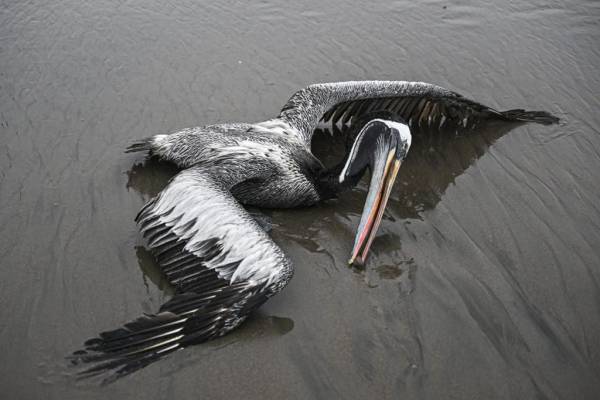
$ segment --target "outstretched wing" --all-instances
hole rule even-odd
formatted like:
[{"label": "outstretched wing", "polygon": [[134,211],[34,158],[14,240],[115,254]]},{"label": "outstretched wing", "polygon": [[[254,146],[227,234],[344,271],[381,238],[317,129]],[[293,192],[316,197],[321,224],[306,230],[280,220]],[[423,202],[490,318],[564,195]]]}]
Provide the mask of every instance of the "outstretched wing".
[{"label": "outstretched wing", "polygon": [[346,124],[354,118],[363,116],[371,112],[385,110],[397,114],[407,121],[412,129],[419,128],[472,127],[482,120],[493,118],[515,121],[549,124],[558,122],[558,118],[542,111],[526,111],[518,109],[501,112],[466,98],[457,93],[432,84],[420,82],[394,81],[353,81],[347,82],[313,84],[295,93],[285,105],[280,113],[279,118],[291,125],[300,133],[302,141],[309,146],[314,130],[320,121],[335,124],[339,122]]},{"label": "outstretched wing", "polygon": [[87,375],[113,371],[107,379],[111,380],[135,371],[164,356],[187,345],[201,342],[223,335],[238,326],[251,312],[284,287],[292,276],[292,265],[281,250],[217,180],[197,166],[180,172],[161,193],[141,210],[136,219],[150,250],[156,258],[161,269],[176,289],[175,297],[162,306],[157,314],[145,315],[115,330],[101,333],[99,337],[86,341],[83,350],[74,353],[73,360],[92,364],[83,373]]}]

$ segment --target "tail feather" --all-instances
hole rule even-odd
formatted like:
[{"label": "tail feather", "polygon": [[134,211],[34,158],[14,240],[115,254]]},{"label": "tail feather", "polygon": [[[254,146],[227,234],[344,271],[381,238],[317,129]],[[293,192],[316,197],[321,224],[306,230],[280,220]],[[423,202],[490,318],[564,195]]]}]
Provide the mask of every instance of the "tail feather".
[{"label": "tail feather", "polygon": [[125,153],[139,152],[144,151],[151,151],[152,149],[151,142],[152,138],[150,137],[148,138],[142,139],[132,143],[131,145],[126,148]]},{"label": "tail feather", "polygon": [[556,124],[561,120],[557,117],[547,112],[543,111],[527,111],[523,109],[510,109],[512,110],[503,111],[499,113],[503,118],[509,121],[526,122],[532,122],[541,124],[545,125]]}]

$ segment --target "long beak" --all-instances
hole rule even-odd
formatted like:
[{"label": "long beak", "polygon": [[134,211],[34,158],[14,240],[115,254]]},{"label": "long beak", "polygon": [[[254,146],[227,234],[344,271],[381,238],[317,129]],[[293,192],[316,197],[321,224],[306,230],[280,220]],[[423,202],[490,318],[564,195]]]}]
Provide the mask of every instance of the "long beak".
[{"label": "long beak", "polygon": [[395,158],[395,149],[392,149],[388,154],[384,164],[373,170],[370,185],[354,245],[351,258],[348,264],[364,264],[370,247],[373,241],[380,223],[389,197],[401,163],[401,161]]}]

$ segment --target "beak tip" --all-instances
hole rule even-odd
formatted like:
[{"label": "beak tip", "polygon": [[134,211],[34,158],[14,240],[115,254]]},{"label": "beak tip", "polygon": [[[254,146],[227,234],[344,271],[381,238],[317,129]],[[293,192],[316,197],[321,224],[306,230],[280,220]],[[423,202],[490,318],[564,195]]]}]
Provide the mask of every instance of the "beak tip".
[{"label": "beak tip", "polygon": [[364,265],[364,260],[359,256],[357,257],[353,257],[349,260],[348,265],[350,266],[354,266],[363,267]]}]

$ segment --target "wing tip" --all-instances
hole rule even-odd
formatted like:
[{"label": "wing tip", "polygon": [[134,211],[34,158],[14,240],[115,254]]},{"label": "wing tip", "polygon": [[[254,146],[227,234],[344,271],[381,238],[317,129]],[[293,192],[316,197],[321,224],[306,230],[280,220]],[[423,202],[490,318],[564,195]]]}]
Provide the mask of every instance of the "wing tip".
[{"label": "wing tip", "polygon": [[510,121],[525,122],[531,122],[546,125],[558,124],[560,122],[560,118],[556,117],[556,116],[545,111],[529,111],[522,109],[514,109],[501,112],[502,117]]},{"label": "wing tip", "polygon": [[149,365],[156,361],[181,348],[180,346],[172,346],[159,352],[134,354],[130,356],[112,356],[109,354],[89,352],[85,350],[79,350],[66,357],[73,368],[80,368],[80,370],[74,373],[74,377],[77,381],[90,380],[97,377],[100,385],[108,385]]}]

